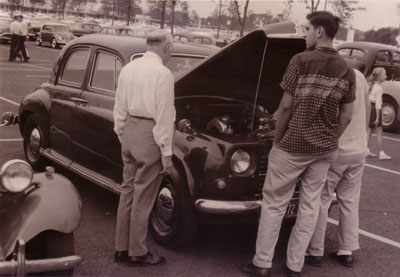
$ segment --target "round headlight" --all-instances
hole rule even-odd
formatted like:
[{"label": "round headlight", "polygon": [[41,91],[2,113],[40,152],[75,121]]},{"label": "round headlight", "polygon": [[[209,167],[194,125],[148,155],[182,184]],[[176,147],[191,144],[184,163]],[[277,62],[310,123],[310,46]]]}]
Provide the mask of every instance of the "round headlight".
[{"label": "round headlight", "polygon": [[30,165],[26,162],[22,160],[15,159],[7,162],[1,167],[0,172],[1,184],[4,189],[10,192],[17,193],[23,191],[31,184],[33,176],[33,171]]},{"label": "round headlight", "polygon": [[243,173],[247,170],[249,169],[251,162],[251,157],[249,153],[241,149],[240,149],[235,152],[232,154],[230,165],[231,163],[231,168],[235,173],[239,174]]}]

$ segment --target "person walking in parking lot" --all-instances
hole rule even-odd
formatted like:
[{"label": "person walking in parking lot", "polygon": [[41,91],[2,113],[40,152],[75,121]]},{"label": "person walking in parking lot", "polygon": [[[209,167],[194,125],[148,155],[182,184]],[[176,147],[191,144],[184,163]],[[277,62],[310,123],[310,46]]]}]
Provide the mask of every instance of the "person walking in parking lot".
[{"label": "person walking in parking lot", "polygon": [[248,276],[269,276],[275,246],[278,238],[282,220],[289,202],[294,192],[297,181],[301,179],[299,207],[296,222],[292,230],[288,244],[286,265],[285,270],[288,276],[299,276],[303,266],[305,253],[313,234],[319,211],[321,191],[330,165],[336,159],[338,150],[338,139],[350,121],[352,112],[352,107],[355,96],[355,81],[354,73],[333,48],[332,41],[338,30],[340,19],[328,12],[317,11],[307,15],[308,23],[305,28],[305,35],[306,45],[309,50],[294,56],[291,60],[281,83],[284,93],[276,114],[277,120],[273,147],[270,152],[269,157],[267,174],[263,189],[263,200],[256,244],[256,252],[252,263],[242,266],[241,271]]},{"label": "person walking in parking lot", "polygon": [[[381,83],[385,81],[387,77],[386,72],[384,68],[379,67],[374,69],[370,77],[371,85],[370,90],[370,94],[369,99],[371,103],[371,112],[370,119],[368,127],[368,145],[370,142],[370,138],[373,130],[375,129],[377,136],[377,142],[379,154],[379,160],[389,160],[392,158],[384,152],[383,147],[383,141],[382,118],[382,101],[383,89]],[[367,157],[375,157],[376,155],[369,150],[368,147]]]},{"label": "person walking in parking lot", "polygon": [[172,143],[174,131],[175,112],[174,101],[174,78],[172,72],[164,66],[170,57],[173,41],[171,34],[162,30],[157,30],[147,35],[147,51],[142,58],[136,59],[123,67],[119,76],[114,109],[114,131],[118,136],[121,143],[123,165],[123,180],[117,217],[116,229],[115,262],[124,262],[130,266],[141,266],[161,264],[165,261],[164,257],[152,254],[148,250],[146,244],[149,216],[159,189],[163,174],[172,174]]},{"label": "person walking in parking lot", "polygon": [[26,38],[28,33],[28,29],[26,24],[23,21],[23,16],[21,15],[18,16],[18,21],[21,27],[21,32],[19,36],[17,49],[18,53],[21,52],[24,62],[28,62],[30,58],[27,52],[25,45]]},{"label": "person walking in parking lot", "polygon": [[352,120],[339,140],[339,152],[337,160],[331,166],[327,175],[327,180],[321,194],[321,202],[317,224],[305,258],[305,263],[317,267],[321,266],[324,252],[324,243],[327,223],[328,213],[333,197],[334,192],[336,191],[339,209],[339,230],[338,234],[339,242],[339,250],[331,255],[343,265],[348,267],[352,267],[354,262],[352,251],[359,249],[359,235],[358,231],[359,227],[359,204],[361,185],[361,180],[363,172],[367,147],[367,134],[366,130],[368,125],[370,109],[369,96],[369,86],[363,74],[359,71],[355,69],[356,81],[356,99],[354,103]]},{"label": "person walking in parking lot", "polygon": [[18,52],[20,34],[22,34],[22,27],[18,20],[18,16],[14,16],[12,22],[10,26],[11,37],[10,46],[9,60],[7,61],[15,61],[16,57],[17,57],[21,60],[22,60],[22,56]]}]

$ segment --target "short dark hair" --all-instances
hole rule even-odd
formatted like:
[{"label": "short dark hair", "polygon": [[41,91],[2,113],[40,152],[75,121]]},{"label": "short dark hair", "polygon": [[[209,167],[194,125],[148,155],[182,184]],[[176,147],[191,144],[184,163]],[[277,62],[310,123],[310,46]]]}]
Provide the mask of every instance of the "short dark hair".
[{"label": "short dark hair", "polygon": [[307,15],[307,20],[309,20],[311,25],[315,27],[322,26],[324,29],[327,35],[328,36],[332,39],[334,38],[339,28],[340,18],[327,11],[317,11]]}]

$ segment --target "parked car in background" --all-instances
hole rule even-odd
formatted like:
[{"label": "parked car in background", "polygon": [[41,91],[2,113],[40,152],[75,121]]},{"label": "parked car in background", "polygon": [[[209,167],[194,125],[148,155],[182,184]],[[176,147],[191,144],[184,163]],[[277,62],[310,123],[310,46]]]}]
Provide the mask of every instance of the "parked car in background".
[{"label": "parked car in background", "polygon": [[122,36],[136,36],[135,32],[130,28],[126,26],[107,26],[100,28],[98,31],[99,34],[115,35]]},{"label": "parked car in background", "polygon": [[[279,84],[292,56],[305,49],[304,38],[292,35],[278,36],[268,35],[275,29],[271,27],[266,30],[258,30],[229,45],[220,51],[198,44],[174,44],[172,56],[167,65],[175,75],[176,132],[174,141],[173,174],[164,177],[150,217],[150,230],[157,242],[169,247],[179,246],[189,241],[194,235],[199,223],[212,223],[257,222],[262,200],[262,189],[267,169],[268,155],[273,143],[274,123],[272,115],[278,107],[282,94]],[[142,56],[146,49],[145,39],[132,37],[92,35],[79,38],[71,42],[61,52],[48,81],[26,96],[19,108],[19,122],[27,161],[34,167],[43,166],[48,159],[115,193],[120,193],[122,174],[121,146],[113,128],[113,108],[118,76],[122,67],[130,61]],[[297,212],[299,187],[298,186],[283,218],[294,221]]]},{"label": "parked car in background", "polygon": [[[26,161],[16,159],[5,162],[0,170],[0,276],[22,276],[35,273],[46,273],[46,277],[55,275],[72,276],[73,268],[81,262],[81,257],[75,255],[74,232],[80,224],[81,216],[81,201],[79,193],[68,179],[54,172],[54,168],[48,166],[44,173],[34,173],[30,165]],[[8,113],[7,117],[3,115],[0,126],[16,123],[13,116]],[[33,140],[36,133],[32,133],[31,139]]]},{"label": "parked car in background", "polygon": [[12,20],[7,18],[1,18],[0,21],[0,42],[3,43],[9,43],[11,40],[11,34],[10,27]]},{"label": "parked car in background", "polygon": [[76,38],[71,31],[70,27],[65,24],[54,22],[50,22],[41,24],[40,30],[36,38],[36,44],[39,46],[45,43],[49,44],[53,48],[58,48],[64,45],[75,38]]},{"label": "parked car in background", "polygon": [[74,35],[74,36],[79,37],[83,35],[96,33],[100,30],[101,26],[97,23],[91,22],[77,22],[70,24],[70,26],[71,30]]},{"label": "parked car in background", "polygon": [[34,21],[30,20],[27,25],[28,29],[28,36],[29,40],[34,41],[38,35],[40,31],[41,25],[44,23],[40,21]]},{"label": "parked car in background", "polygon": [[400,49],[393,46],[378,43],[366,42],[348,42],[339,44],[336,48],[339,54],[347,61],[349,65],[361,71],[366,77],[370,76],[374,68],[379,67],[385,68],[389,80],[383,84],[384,89],[382,110],[383,130],[393,132],[397,131],[400,123],[400,92],[399,88],[400,78]]},{"label": "parked car in background", "polygon": [[116,35],[123,36],[127,36],[140,37],[144,38],[147,36],[148,32],[152,31],[156,29],[155,27],[141,27],[121,26],[106,26],[99,29],[98,33],[101,34]]},{"label": "parked car in background", "polygon": [[180,33],[174,33],[173,37],[175,42],[181,42],[185,43],[188,42],[200,44],[212,45],[216,45],[216,39],[210,34],[202,32],[182,32]]}]

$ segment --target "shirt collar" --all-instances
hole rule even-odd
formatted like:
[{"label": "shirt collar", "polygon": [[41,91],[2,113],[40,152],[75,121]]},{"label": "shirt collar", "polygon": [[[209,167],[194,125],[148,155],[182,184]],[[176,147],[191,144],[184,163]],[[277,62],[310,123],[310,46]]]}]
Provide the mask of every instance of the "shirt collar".
[{"label": "shirt collar", "polygon": [[152,59],[157,61],[161,63],[162,63],[162,60],[160,56],[153,52],[149,51],[148,51],[142,56],[144,57]]},{"label": "shirt collar", "polygon": [[322,52],[322,53],[331,54],[335,54],[337,53],[336,50],[330,47],[316,47],[316,50]]}]

